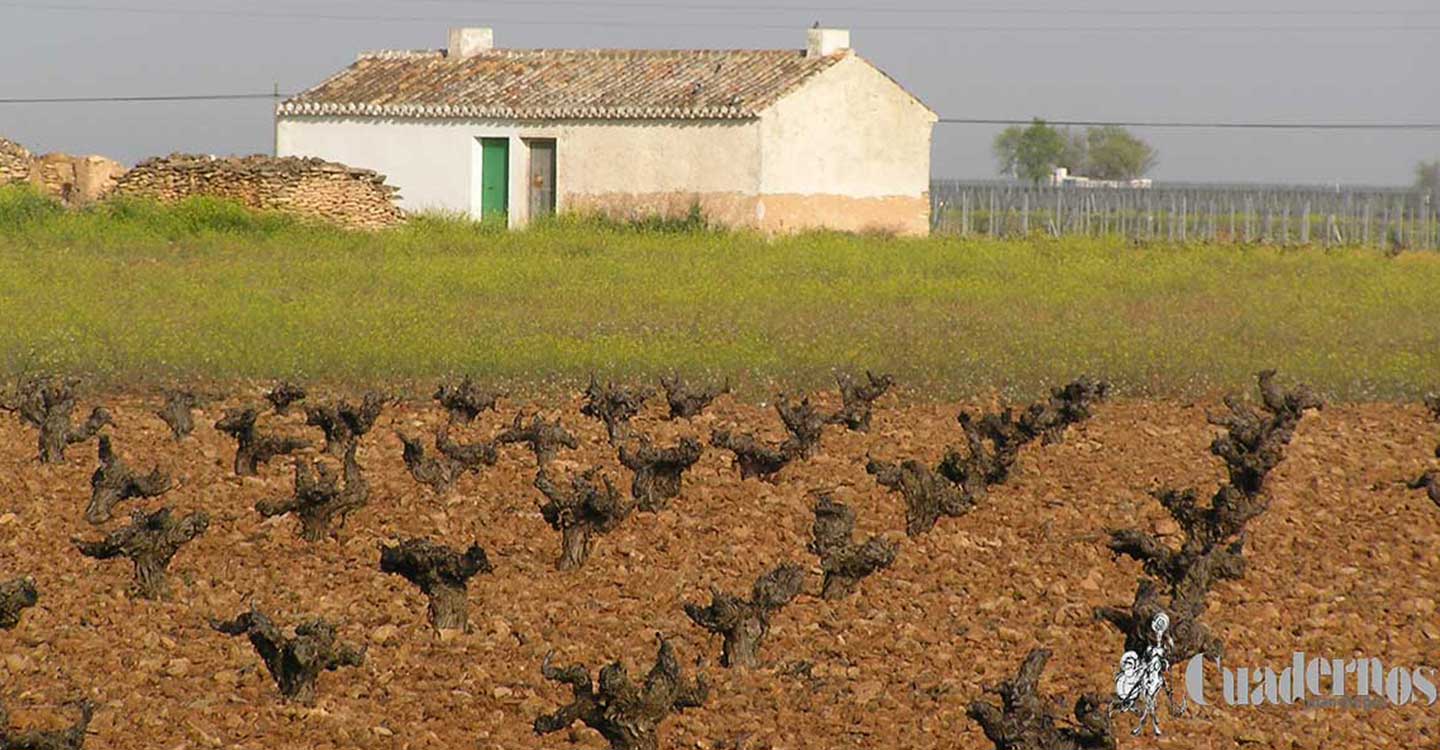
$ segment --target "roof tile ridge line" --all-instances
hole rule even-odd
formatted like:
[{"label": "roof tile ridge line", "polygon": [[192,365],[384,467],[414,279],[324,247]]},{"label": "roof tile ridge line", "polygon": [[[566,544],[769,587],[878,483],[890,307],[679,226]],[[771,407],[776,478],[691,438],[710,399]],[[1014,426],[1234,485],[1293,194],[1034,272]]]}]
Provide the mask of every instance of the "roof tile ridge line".
[{"label": "roof tile ridge line", "polygon": [[[543,55],[604,56],[626,56],[647,55],[681,57],[698,55],[715,56],[755,55],[804,56],[805,50],[794,48],[686,48],[682,49],[650,48],[527,48],[498,47],[476,53],[464,60],[480,57],[493,57]],[[356,59],[430,59],[447,57],[444,50],[372,50],[359,53]]]},{"label": "roof tile ridge line", "polygon": [[761,111],[742,106],[735,107],[720,105],[692,108],[681,107],[608,105],[579,107],[564,105],[518,108],[502,106],[444,105],[453,109],[450,113],[431,111],[436,107],[394,103],[387,104],[327,103],[316,106],[312,103],[298,103],[306,110],[297,114],[318,114],[325,116],[391,117],[402,119],[508,119],[534,121],[606,119],[625,120],[749,120],[758,118]]},{"label": "roof tile ridge line", "polygon": [[441,58],[446,56],[445,50],[433,49],[414,49],[408,50],[381,49],[377,50],[365,50],[357,54],[357,60],[380,59],[424,59]]}]

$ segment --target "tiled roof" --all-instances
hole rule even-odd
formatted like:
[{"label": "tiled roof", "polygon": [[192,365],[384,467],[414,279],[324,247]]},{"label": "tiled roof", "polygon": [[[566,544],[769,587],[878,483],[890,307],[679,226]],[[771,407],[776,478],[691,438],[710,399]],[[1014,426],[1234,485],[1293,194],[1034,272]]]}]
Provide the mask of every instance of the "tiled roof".
[{"label": "tiled roof", "polygon": [[282,103],[277,112],[283,115],[347,115],[434,118],[572,119],[751,119],[784,95],[850,53],[810,58],[801,50],[743,50],[689,51],[651,50],[526,50],[498,49],[462,59],[448,58],[444,52],[383,52],[363,54],[353,65],[321,84]]}]

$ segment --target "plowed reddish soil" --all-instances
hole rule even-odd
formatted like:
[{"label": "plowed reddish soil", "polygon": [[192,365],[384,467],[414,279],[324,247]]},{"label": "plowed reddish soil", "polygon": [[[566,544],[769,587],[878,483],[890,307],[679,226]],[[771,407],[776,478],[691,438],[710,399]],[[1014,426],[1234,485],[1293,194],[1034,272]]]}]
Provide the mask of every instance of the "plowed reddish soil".
[{"label": "plowed reddish soil", "polygon": [[[359,451],[373,486],[372,501],[336,538],[306,545],[289,518],[264,520],[252,508],[258,499],[291,493],[291,464],[281,458],[245,480],[231,474],[233,443],[211,427],[226,402],[203,410],[195,436],[177,444],[153,412],[157,398],[113,397],[115,447],[138,470],[157,463],[181,478],[182,486],[160,499],[122,504],[104,530],[83,521],[96,443],[72,447],[64,466],[37,463],[34,433],[8,414],[0,420],[0,577],[34,575],[42,597],[13,631],[0,631],[0,693],[16,726],[63,726],[73,715],[63,704],[83,694],[100,703],[86,747],[134,750],[197,748],[603,748],[600,735],[582,727],[541,738],[531,732],[532,719],[568,701],[568,691],[541,678],[539,667],[547,651],[593,667],[621,658],[635,675],[650,667],[657,632],[674,636],[683,662],[712,681],[712,699],[665,724],[661,746],[675,748],[941,748],[989,746],[964,708],[1038,645],[1054,650],[1044,690],[1069,704],[1081,691],[1109,691],[1122,640],[1089,614],[1096,605],[1130,602],[1140,569],[1106,552],[1106,530],[1121,525],[1176,531],[1147,490],[1162,484],[1199,486],[1207,497],[1221,478],[1202,404],[1114,400],[1055,445],[1026,447],[1015,476],[975,511],[916,539],[903,538],[903,506],[864,473],[865,457],[935,459],[961,436],[953,418],[962,404],[913,404],[892,395],[881,400],[869,435],[827,428],[819,456],[784,470],[775,485],[739,478],[728,454],[709,447],[669,511],[634,516],[598,542],[585,568],[564,574],[553,568],[560,540],[537,513],[533,455],[521,447],[505,447],[497,467],[437,497],[406,475],[394,429],[428,433],[444,414],[427,402],[389,408]],[[1440,622],[1436,614],[1440,512],[1422,493],[1387,484],[1428,466],[1440,431],[1419,405],[1341,405],[1307,416],[1270,484],[1273,507],[1248,530],[1246,579],[1221,585],[1206,616],[1227,643],[1229,664],[1284,667],[1295,650],[1342,659],[1364,653],[1393,666],[1440,666]],[[1435,747],[1440,705],[1362,710],[1216,706],[1183,718],[1164,717],[1162,739],[1122,737],[1121,747]],[[212,632],[206,618],[235,615],[254,602],[284,624],[315,614],[337,623],[344,639],[369,645],[364,667],[324,674],[315,706],[283,704],[247,641]],[[419,590],[377,569],[379,543],[413,535],[486,547],[496,571],[470,583],[473,632],[441,640],[428,627]],[[805,593],[774,618],[761,669],[742,674],[719,667],[720,644],[685,618],[683,602],[709,602],[708,587],[747,592],[756,574],[786,559],[809,569]],[[210,530],[174,558],[171,600],[158,603],[129,598],[130,564],[84,559],[69,542],[120,526],[132,508],[162,505],[210,513]],[[857,508],[860,531],[901,539],[900,558],[843,602],[818,600],[818,567],[807,551],[814,491],[826,491]],[[773,411],[724,398],[694,422],[661,422],[658,403],[635,424],[663,441],[732,424],[780,435]],[[602,466],[627,489],[629,480],[596,422],[578,416],[578,402],[549,403],[584,441],[563,463]],[[467,438],[494,434],[520,405],[506,402],[464,431]],[[260,423],[321,441],[298,413]]]}]

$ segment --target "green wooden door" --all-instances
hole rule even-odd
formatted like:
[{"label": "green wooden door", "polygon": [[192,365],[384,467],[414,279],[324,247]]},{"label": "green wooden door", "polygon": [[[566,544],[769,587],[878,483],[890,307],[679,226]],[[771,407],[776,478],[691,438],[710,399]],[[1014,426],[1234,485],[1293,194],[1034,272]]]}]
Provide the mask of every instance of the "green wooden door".
[{"label": "green wooden door", "polygon": [[483,138],[482,143],[482,192],[481,199],[482,219],[503,218],[508,215],[508,177],[509,143],[507,138]]}]

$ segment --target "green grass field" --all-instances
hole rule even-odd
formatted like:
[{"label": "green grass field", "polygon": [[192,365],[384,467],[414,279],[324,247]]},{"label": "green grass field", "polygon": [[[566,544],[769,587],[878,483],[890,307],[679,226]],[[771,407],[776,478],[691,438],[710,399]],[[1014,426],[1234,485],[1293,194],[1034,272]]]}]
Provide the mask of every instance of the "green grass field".
[{"label": "green grass field", "polygon": [[1187,395],[1251,387],[1253,372],[1267,366],[1312,383],[1336,399],[1408,398],[1440,384],[1440,255],[1192,246],[1136,247],[1105,240],[910,240],[819,233],[780,239],[663,226],[629,227],[568,220],[517,233],[432,217],[380,234],[344,233],[201,199],[170,208],[123,202],[69,214],[23,190],[0,192],[0,377],[39,371],[69,371],[119,385],[288,377],[336,383],[402,383],[466,371],[488,380],[543,387],[579,381],[592,371],[616,377],[649,377],[677,370],[693,377],[730,377],[750,392],[829,385],[836,368],[890,371],[918,392],[943,397],[998,389],[1019,396],[1084,372],[1110,379],[1130,394]]}]

